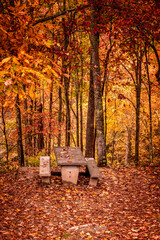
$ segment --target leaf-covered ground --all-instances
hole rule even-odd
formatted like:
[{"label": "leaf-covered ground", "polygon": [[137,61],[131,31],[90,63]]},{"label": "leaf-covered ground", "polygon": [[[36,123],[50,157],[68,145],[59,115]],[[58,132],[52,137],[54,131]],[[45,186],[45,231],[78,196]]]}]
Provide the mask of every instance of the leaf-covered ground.
[{"label": "leaf-covered ground", "polygon": [[62,185],[61,176],[52,175],[51,180],[51,185],[42,187],[38,174],[38,169],[31,168],[26,171],[20,171],[16,178],[11,174],[1,174],[0,179],[0,239],[13,239],[18,240],[43,239],[47,240],[56,239],[73,239],[77,240],[82,239],[139,239],[160,239],[160,167],[148,167],[132,168],[120,168],[116,169],[106,168],[100,168],[103,176],[99,181],[97,187],[92,187],[88,186],[89,179],[81,174],[79,178],[78,185]]}]

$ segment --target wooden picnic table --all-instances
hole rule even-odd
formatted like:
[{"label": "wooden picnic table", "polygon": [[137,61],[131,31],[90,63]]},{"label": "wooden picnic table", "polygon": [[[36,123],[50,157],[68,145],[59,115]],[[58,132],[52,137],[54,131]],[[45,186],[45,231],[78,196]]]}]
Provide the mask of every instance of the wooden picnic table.
[{"label": "wooden picnic table", "polygon": [[62,182],[77,184],[80,168],[80,166],[86,166],[87,164],[87,163],[80,148],[78,147],[54,147],[55,154],[57,162],[58,165],[61,166]]}]

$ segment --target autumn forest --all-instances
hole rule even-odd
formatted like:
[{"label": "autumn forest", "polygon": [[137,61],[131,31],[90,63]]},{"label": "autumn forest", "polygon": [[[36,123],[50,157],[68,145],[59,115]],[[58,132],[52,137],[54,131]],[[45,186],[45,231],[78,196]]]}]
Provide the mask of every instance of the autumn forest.
[{"label": "autumn forest", "polygon": [[21,1],[12,0],[0,2],[1,9],[0,14],[1,21],[0,26],[0,97],[1,151],[5,156],[7,163],[13,158],[17,157],[20,165],[28,165],[31,157],[35,156],[42,151],[49,156],[53,151],[53,146],[80,146],[86,157],[95,157],[99,166],[118,164],[147,164],[159,162],[160,126],[159,100],[160,82],[159,35],[159,2],[155,0],[139,1],[124,1],[120,0],[112,1],[103,0],[87,1],[72,1],[68,0],[58,1]]},{"label": "autumn forest", "polygon": [[[160,100],[160,5],[159,0],[19,0],[0,0],[0,238],[6,240],[20,240],[37,239],[41,240],[86,239],[120,240],[127,239],[160,239],[160,198]],[[85,166],[79,167],[78,184],[63,184],[63,174],[64,169],[57,165],[55,151],[58,147],[79,149],[88,165],[89,161],[85,159],[91,159],[100,173],[95,182],[86,172]],[[39,173],[41,155],[51,159],[51,172],[48,179],[50,184],[43,185]],[[90,184],[92,179],[94,184]]]}]

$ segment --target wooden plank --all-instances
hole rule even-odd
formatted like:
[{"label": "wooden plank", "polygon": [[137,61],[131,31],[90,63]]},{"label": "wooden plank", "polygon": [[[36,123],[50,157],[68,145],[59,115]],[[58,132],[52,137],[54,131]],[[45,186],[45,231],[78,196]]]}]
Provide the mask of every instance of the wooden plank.
[{"label": "wooden plank", "polygon": [[58,165],[63,166],[75,166],[86,165],[86,161],[80,148],[78,147],[54,147],[55,154],[57,162]]}]

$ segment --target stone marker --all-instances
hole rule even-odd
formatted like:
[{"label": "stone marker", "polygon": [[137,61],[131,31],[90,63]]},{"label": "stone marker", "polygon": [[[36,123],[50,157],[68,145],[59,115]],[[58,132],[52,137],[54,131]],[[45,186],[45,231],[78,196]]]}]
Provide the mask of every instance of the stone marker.
[{"label": "stone marker", "polygon": [[42,183],[44,183],[49,184],[50,182],[51,171],[50,166],[50,157],[48,156],[41,156],[40,159],[40,170],[39,174],[42,179]]}]

